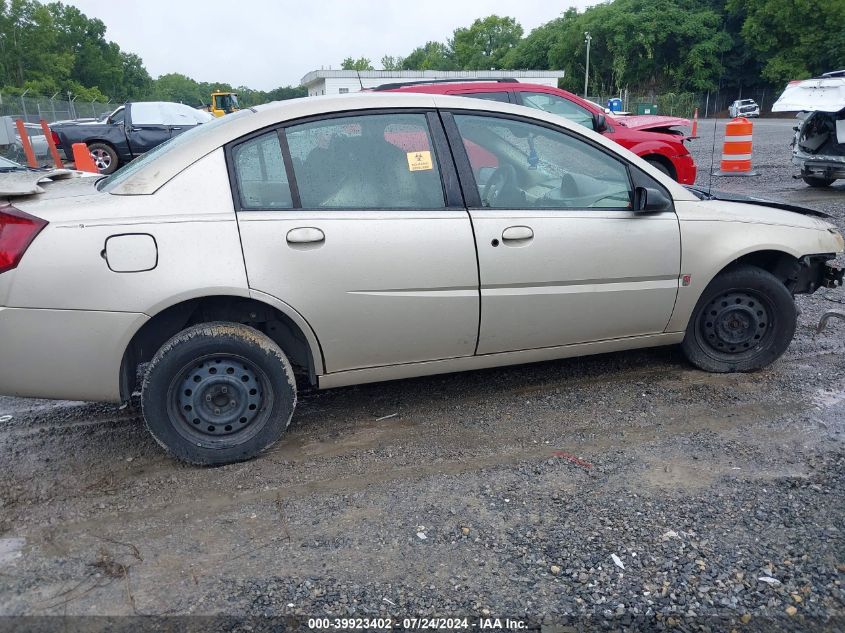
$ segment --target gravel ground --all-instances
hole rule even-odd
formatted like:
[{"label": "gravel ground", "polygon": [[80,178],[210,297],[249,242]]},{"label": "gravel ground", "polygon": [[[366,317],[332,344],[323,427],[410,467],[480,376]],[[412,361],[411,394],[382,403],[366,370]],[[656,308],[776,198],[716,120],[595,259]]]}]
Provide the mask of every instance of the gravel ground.
[{"label": "gravel ground", "polygon": [[[311,617],[364,618],[460,617],[474,630],[488,618],[506,618],[548,631],[592,630],[767,631],[843,630],[843,580],[845,569],[845,371],[845,323],[836,321],[820,336],[812,331],[821,313],[845,298],[840,289],[798,298],[802,312],[795,341],[782,360],[766,371],[748,375],[711,375],[692,369],[673,347],[304,394],[285,442],[253,462],[211,469],[186,467],[167,458],[147,433],[136,409],[105,405],[0,399],[0,614],[54,617],[24,620],[0,618],[0,629],[56,628],[56,616],[115,615],[115,620],[64,619],[63,628],[171,626],[174,620],[125,618],[120,616],[235,616],[238,620],[187,619],[197,627],[258,630],[267,625],[294,628]],[[782,199],[828,211],[845,230],[845,181],[824,191],[807,188],[789,164],[790,120],[755,120],[755,178],[714,178],[712,187]],[[702,184],[707,184],[713,122],[702,122],[695,150]]]}]

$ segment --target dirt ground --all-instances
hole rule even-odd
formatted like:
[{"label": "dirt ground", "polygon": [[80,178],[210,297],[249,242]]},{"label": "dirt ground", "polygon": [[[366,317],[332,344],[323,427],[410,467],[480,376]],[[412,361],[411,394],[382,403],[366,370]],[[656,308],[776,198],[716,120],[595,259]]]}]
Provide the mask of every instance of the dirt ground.
[{"label": "dirt ground", "polygon": [[[307,618],[390,617],[398,628],[406,617],[467,617],[469,629],[479,629],[485,618],[507,618],[548,630],[606,629],[701,630],[842,630],[845,562],[845,321],[833,321],[823,334],[813,332],[822,311],[844,307],[845,292],[838,289],[798,298],[802,312],[796,338],[782,361],[755,374],[713,375],[692,369],[674,347],[303,394],[287,437],[258,460],[219,468],[190,468],[169,458],[149,436],[135,407],[0,398],[0,615],[52,616],[213,615],[299,617],[286,623],[307,628]],[[755,121],[755,179],[714,179],[714,187],[792,201],[832,213],[840,229],[845,229],[845,180],[826,190],[808,189],[789,165],[790,120]],[[695,145],[701,181],[706,183],[713,129],[706,122]],[[0,628],[19,628],[31,620],[0,619]]]}]

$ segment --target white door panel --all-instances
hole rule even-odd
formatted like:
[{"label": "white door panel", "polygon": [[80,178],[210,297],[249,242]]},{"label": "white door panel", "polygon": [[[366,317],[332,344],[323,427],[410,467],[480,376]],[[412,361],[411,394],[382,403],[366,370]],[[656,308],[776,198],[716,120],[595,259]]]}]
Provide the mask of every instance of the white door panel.
[{"label": "white door panel", "polygon": [[288,211],[280,212],[240,212],[239,221],[250,287],[277,297],[297,309],[313,328],[321,344],[327,372],[472,355],[476,345],[479,308],[477,267],[472,230],[467,213],[462,210],[426,211],[391,210],[349,211]]},{"label": "white door panel", "polygon": [[[638,215],[626,211],[568,210],[519,211],[499,209],[482,209],[470,211],[477,235],[481,281],[482,313],[478,354],[529,349],[663,332],[671,315],[677,293],[680,262],[680,242],[677,218],[673,213]],[[510,227],[528,227],[532,236],[516,240],[502,239]],[[519,236],[530,235],[524,229]]]}]

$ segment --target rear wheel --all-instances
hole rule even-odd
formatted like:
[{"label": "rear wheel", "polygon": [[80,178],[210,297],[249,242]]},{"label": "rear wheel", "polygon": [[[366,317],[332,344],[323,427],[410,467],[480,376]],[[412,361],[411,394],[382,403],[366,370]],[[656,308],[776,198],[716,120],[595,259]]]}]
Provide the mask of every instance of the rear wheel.
[{"label": "rear wheel", "polygon": [[296,402],[295,378],[288,359],[275,342],[253,328],[233,323],[209,323],[192,327],[176,335],[162,346],[150,363],[142,390],[142,409],[148,428],[157,441],[177,458],[194,464],[217,465],[250,459],[277,441],[289,424]]},{"label": "rear wheel", "polygon": [[815,176],[803,175],[802,174],[802,178],[807,185],[818,188],[826,187],[832,184],[836,180],[833,178],[827,178]]},{"label": "rear wheel", "polygon": [[96,167],[101,174],[111,174],[117,169],[119,161],[115,149],[106,143],[101,143],[97,142],[88,144],[88,148]]},{"label": "rear wheel", "polygon": [[781,356],[793,338],[798,314],[791,293],[776,277],[764,270],[750,266],[739,266],[717,276],[705,290],[697,304],[687,329],[682,348],[690,362],[702,369],[713,372],[741,372],[752,371],[765,367]]}]

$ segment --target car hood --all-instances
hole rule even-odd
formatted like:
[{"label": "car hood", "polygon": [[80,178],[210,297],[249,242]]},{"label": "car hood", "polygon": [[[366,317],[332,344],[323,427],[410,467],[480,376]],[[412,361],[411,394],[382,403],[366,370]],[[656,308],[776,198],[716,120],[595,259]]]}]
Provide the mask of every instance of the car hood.
[{"label": "car hood", "polygon": [[806,80],[790,82],[772,107],[772,112],[809,111],[837,112],[845,107],[845,77],[823,77]]},{"label": "car hood", "polygon": [[719,217],[703,217],[710,214],[702,214],[702,216],[688,219],[717,219],[792,226],[803,228],[825,229],[833,226],[827,221],[832,217],[823,212],[793,204],[727,192],[709,191],[694,187],[685,187],[703,201],[723,204],[708,205],[708,210]]},{"label": "car hood", "polygon": [[691,123],[689,119],[678,117],[651,115],[631,115],[623,117],[615,118],[613,120],[620,125],[629,129],[647,131],[666,131],[670,128],[678,126],[691,127]]}]

